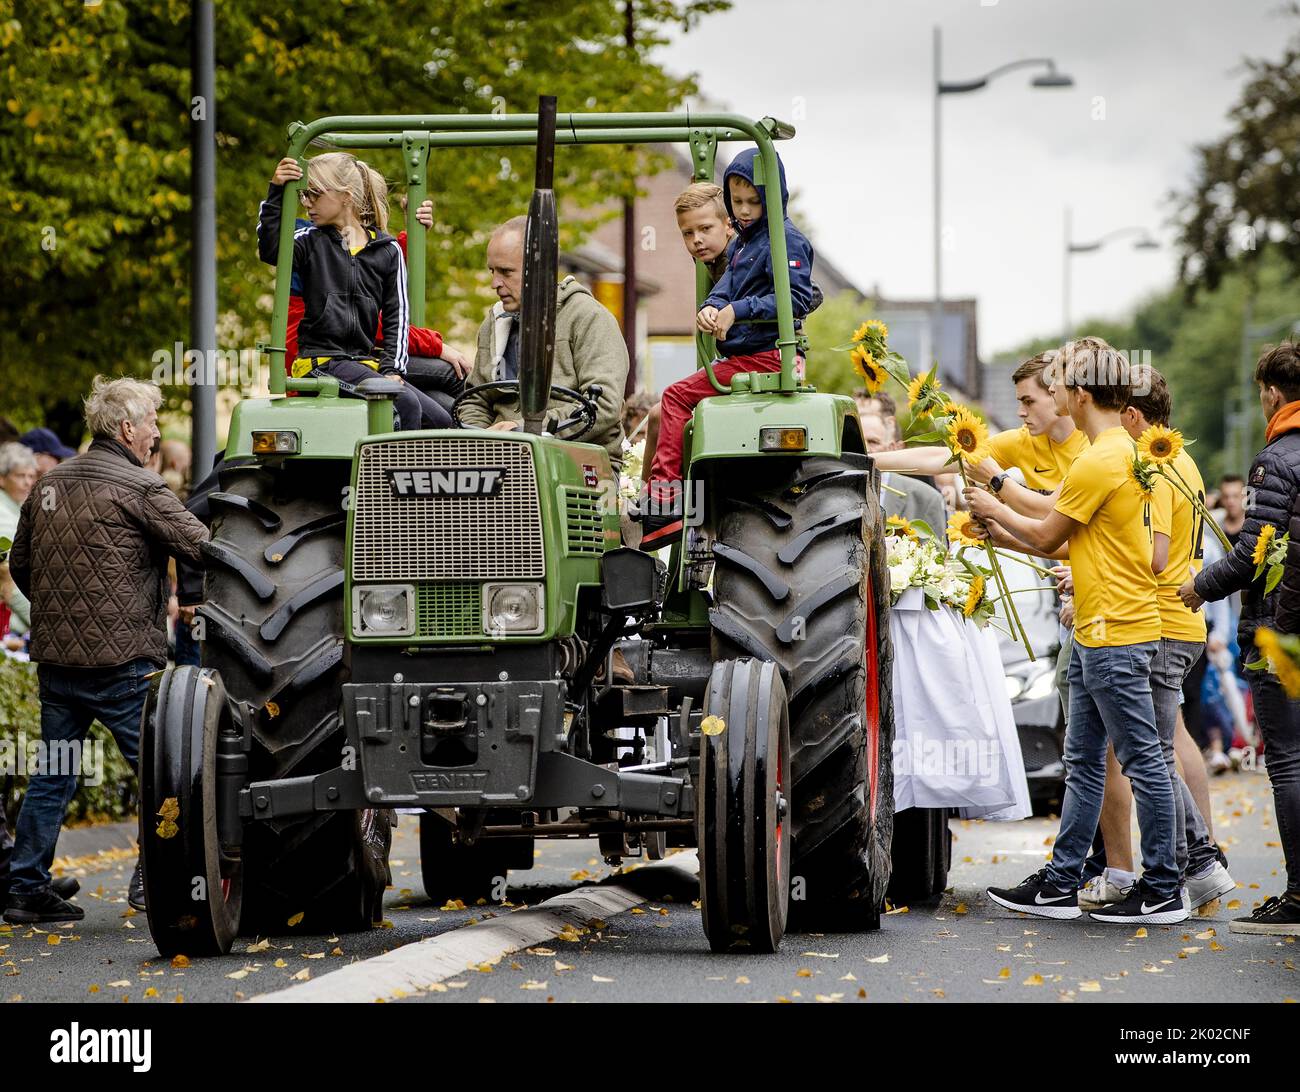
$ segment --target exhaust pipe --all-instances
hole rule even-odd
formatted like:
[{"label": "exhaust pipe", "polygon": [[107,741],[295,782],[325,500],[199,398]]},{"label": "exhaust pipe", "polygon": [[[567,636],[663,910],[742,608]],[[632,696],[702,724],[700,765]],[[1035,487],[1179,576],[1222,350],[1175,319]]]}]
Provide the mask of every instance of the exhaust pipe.
[{"label": "exhaust pipe", "polygon": [[535,185],[530,204],[525,235],[520,330],[520,406],[526,432],[538,435],[542,434],[552,378],[556,320],[558,267],[558,218],[553,187],[556,116],[556,96],[539,96]]}]

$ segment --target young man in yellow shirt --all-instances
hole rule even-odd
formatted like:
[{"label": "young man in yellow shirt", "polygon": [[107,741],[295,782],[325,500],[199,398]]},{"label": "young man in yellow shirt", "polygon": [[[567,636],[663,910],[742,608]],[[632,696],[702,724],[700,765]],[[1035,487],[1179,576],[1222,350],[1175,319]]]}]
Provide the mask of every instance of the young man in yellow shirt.
[{"label": "young man in yellow shirt", "polygon": [[1153,547],[1154,533],[1150,500],[1131,475],[1133,446],[1120,418],[1131,397],[1129,362],[1101,339],[1087,338],[1066,344],[1056,362],[1060,401],[1092,444],[1071,463],[1053,509],[1039,520],[999,503],[987,517],[993,540],[1045,556],[1070,556],[1075,590],[1075,641],[1069,669],[1071,707],[1065,743],[1066,787],[1060,827],[1050,864],[1014,888],[989,888],[989,898],[1008,909],[1049,918],[1078,918],[1078,893],[1084,862],[1099,822],[1106,777],[1106,748],[1109,740],[1137,798],[1144,872],[1128,899],[1092,912],[1093,920],[1129,924],[1171,924],[1185,919],[1177,860],[1174,797],[1157,727],[1150,675],[1161,635]]},{"label": "young man in yellow shirt", "polygon": [[[1068,416],[1058,416],[1051,392],[1051,369],[1056,350],[1038,354],[1022,363],[1013,373],[1019,417],[1025,423],[1019,428],[996,433],[990,440],[991,457],[966,472],[974,480],[988,485],[995,494],[1006,488],[1008,501],[1023,490],[1043,495],[1057,489],[1073,459],[1088,446],[1088,440]],[[923,475],[935,475],[955,470],[955,461],[946,446],[915,447],[872,455],[881,472],[908,472]],[[1018,472],[1022,484],[1009,472]]]},{"label": "young man in yellow shirt", "polygon": [[[1158,574],[1157,604],[1161,619],[1161,638],[1151,677],[1157,724],[1175,796],[1178,865],[1184,874],[1190,910],[1196,909],[1234,889],[1235,883],[1220,859],[1207,824],[1185,780],[1176,771],[1174,757],[1179,735],[1186,735],[1179,716],[1184,680],[1204,651],[1207,631],[1204,615],[1186,608],[1177,590],[1202,568],[1204,525],[1189,499],[1164,476],[1156,480],[1153,523],[1158,532],[1167,527],[1169,539],[1166,564]],[[1169,426],[1172,402],[1166,381],[1158,370],[1147,368],[1143,374],[1145,393],[1134,393],[1121,416],[1127,433],[1136,441],[1152,425]],[[1122,830],[1107,838],[1107,846],[1117,841],[1128,845],[1132,794],[1121,776],[1112,783],[1108,778],[1107,795],[1117,795],[1123,815]],[[1204,483],[1196,463],[1184,448],[1171,466],[1194,495],[1204,501]],[[1185,741],[1185,763],[1202,761],[1189,736]]]}]

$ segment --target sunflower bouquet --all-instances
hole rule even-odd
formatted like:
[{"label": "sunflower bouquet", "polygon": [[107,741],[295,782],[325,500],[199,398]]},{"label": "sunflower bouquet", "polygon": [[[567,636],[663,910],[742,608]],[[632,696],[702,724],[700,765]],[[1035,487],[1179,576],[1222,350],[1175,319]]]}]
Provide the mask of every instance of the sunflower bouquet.
[{"label": "sunflower bouquet", "polygon": [[[912,378],[905,360],[887,346],[888,329],[883,322],[871,318],[858,327],[850,344],[836,349],[849,349],[851,362],[869,393],[876,393],[891,376],[908,390],[908,406],[914,420],[927,419],[933,427],[931,432],[906,437],[907,444],[944,442],[953,454],[964,484],[968,484],[966,468],[980,463],[990,456],[989,433],[984,421],[969,408],[954,402],[937,378],[938,362],[927,372]],[[982,547],[986,552],[989,564],[988,575],[1006,606],[1013,630],[1012,637],[1022,642],[1032,662],[1035,656],[992,545],[971,533],[966,544]]]},{"label": "sunflower bouquet", "polygon": [[929,609],[936,610],[945,604],[983,629],[995,615],[996,601],[989,593],[989,573],[965,560],[956,552],[950,553],[923,522],[893,517],[887,524],[886,553],[892,603],[896,603],[904,592],[912,588],[919,588]]},{"label": "sunflower bouquet", "polygon": [[868,393],[873,395],[881,390],[887,380],[891,377],[906,386],[909,376],[907,364],[901,356],[888,347],[888,326],[878,319],[867,319],[855,330],[849,343],[835,347],[835,351],[848,351],[853,368]]},{"label": "sunflower bouquet", "polygon": [[1154,476],[1159,473],[1192,504],[1194,510],[1214,532],[1226,551],[1231,552],[1232,544],[1209,512],[1202,495],[1194,491],[1173,463],[1188,444],[1179,431],[1162,425],[1152,425],[1145,430],[1135,443],[1136,452],[1132,466],[1133,476],[1146,493],[1151,494],[1154,484]]},{"label": "sunflower bouquet", "polygon": [[[946,444],[956,461],[964,486],[969,484],[967,468],[981,463],[990,456],[989,433],[984,421],[966,406],[953,402],[934,380],[934,369],[909,385],[909,397],[914,416],[921,414],[930,418],[936,427],[933,432],[909,438],[909,442],[928,442],[941,441]],[[989,572],[1006,607],[1012,630],[1012,637],[1023,644],[1031,662],[1036,658],[998,559],[998,555],[990,542],[977,536],[974,519],[968,512],[956,513],[949,525],[949,535],[963,545],[984,548],[988,559]],[[960,528],[954,528],[954,522],[960,522]]]},{"label": "sunflower bouquet", "polygon": [[1254,662],[1246,665],[1248,670],[1266,670],[1277,676],[1288,697],[1292,699],[1300,699],[1300,636],[1279,633],[1268,627],[1261,627],[1254,632],[1254,644],[1260,655]]},{"label": "sunflower bouquet", "polygon": [[1251,560],[1257,565],[1252,579],[1257,580],[1267,573],[1264,594],[1270,594],[1277,586],[1283,577],[1289,539],[1289,533],[1284,532],[1281,536],[1277,536],[1275,527],[1270,524],[1262,524]]}]

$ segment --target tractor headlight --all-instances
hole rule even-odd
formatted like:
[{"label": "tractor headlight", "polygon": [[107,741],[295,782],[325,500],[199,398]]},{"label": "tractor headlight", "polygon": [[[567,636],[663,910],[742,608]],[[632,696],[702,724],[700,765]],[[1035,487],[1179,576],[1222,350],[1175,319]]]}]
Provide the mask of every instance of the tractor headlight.
[{"label": "tractor headlight", "polygon": [[407,636],[414,633],[414,589],[412,585],[374,585],[354,587],[352,597],[352,626],[355,637],[393,636]]},{"label": "tractor headlight", "polygon": [[759,430],[759,448],[761,452],[779,451],[807,451],[807,429],[803,427],[766,427]]},{"label": "tractor headlight", "polygon": [[539,583],[488,583],[483,586],[482,596],[483,612],[483,625],[485,633],[538,634],[544,630],[544,585]]},{"label": "tractor headlight", "polygon": [[297,454],[300,450],[300,439],[297,430],[285,430],[271,431],[252,431],[252,453],[259,455]]}]

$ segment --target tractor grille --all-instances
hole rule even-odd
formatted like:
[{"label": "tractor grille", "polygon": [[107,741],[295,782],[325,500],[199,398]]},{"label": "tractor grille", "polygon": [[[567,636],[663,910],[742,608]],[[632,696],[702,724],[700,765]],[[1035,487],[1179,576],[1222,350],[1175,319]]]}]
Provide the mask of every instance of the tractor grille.
[{"label": "tractor grille", "polygon": [[565,532],[565,551],[571,556],[600,557],[603,553],[604,541],[602,515],[600,507],[600,494],[599,490],[571,487],[563,487],[566,517]]},{"label": "tractor grille", "polygon": [[[414,438],[367,444],[361,446],[354,510],[352,563],[353,581],[398,581],[542,578],[545,574],[543,540],[535,473],[528,444],[503,440],[440,438]],[[396,497],[385,470],[411,469],[500,468],[504,473],[495,496]]]},{"label": "tractor grille", "polygon": [[416,636],[421,638],[482,637],[481,614],[481,587],[478,583],[452,582],[439,584],[421,584],[416,587]]}]

